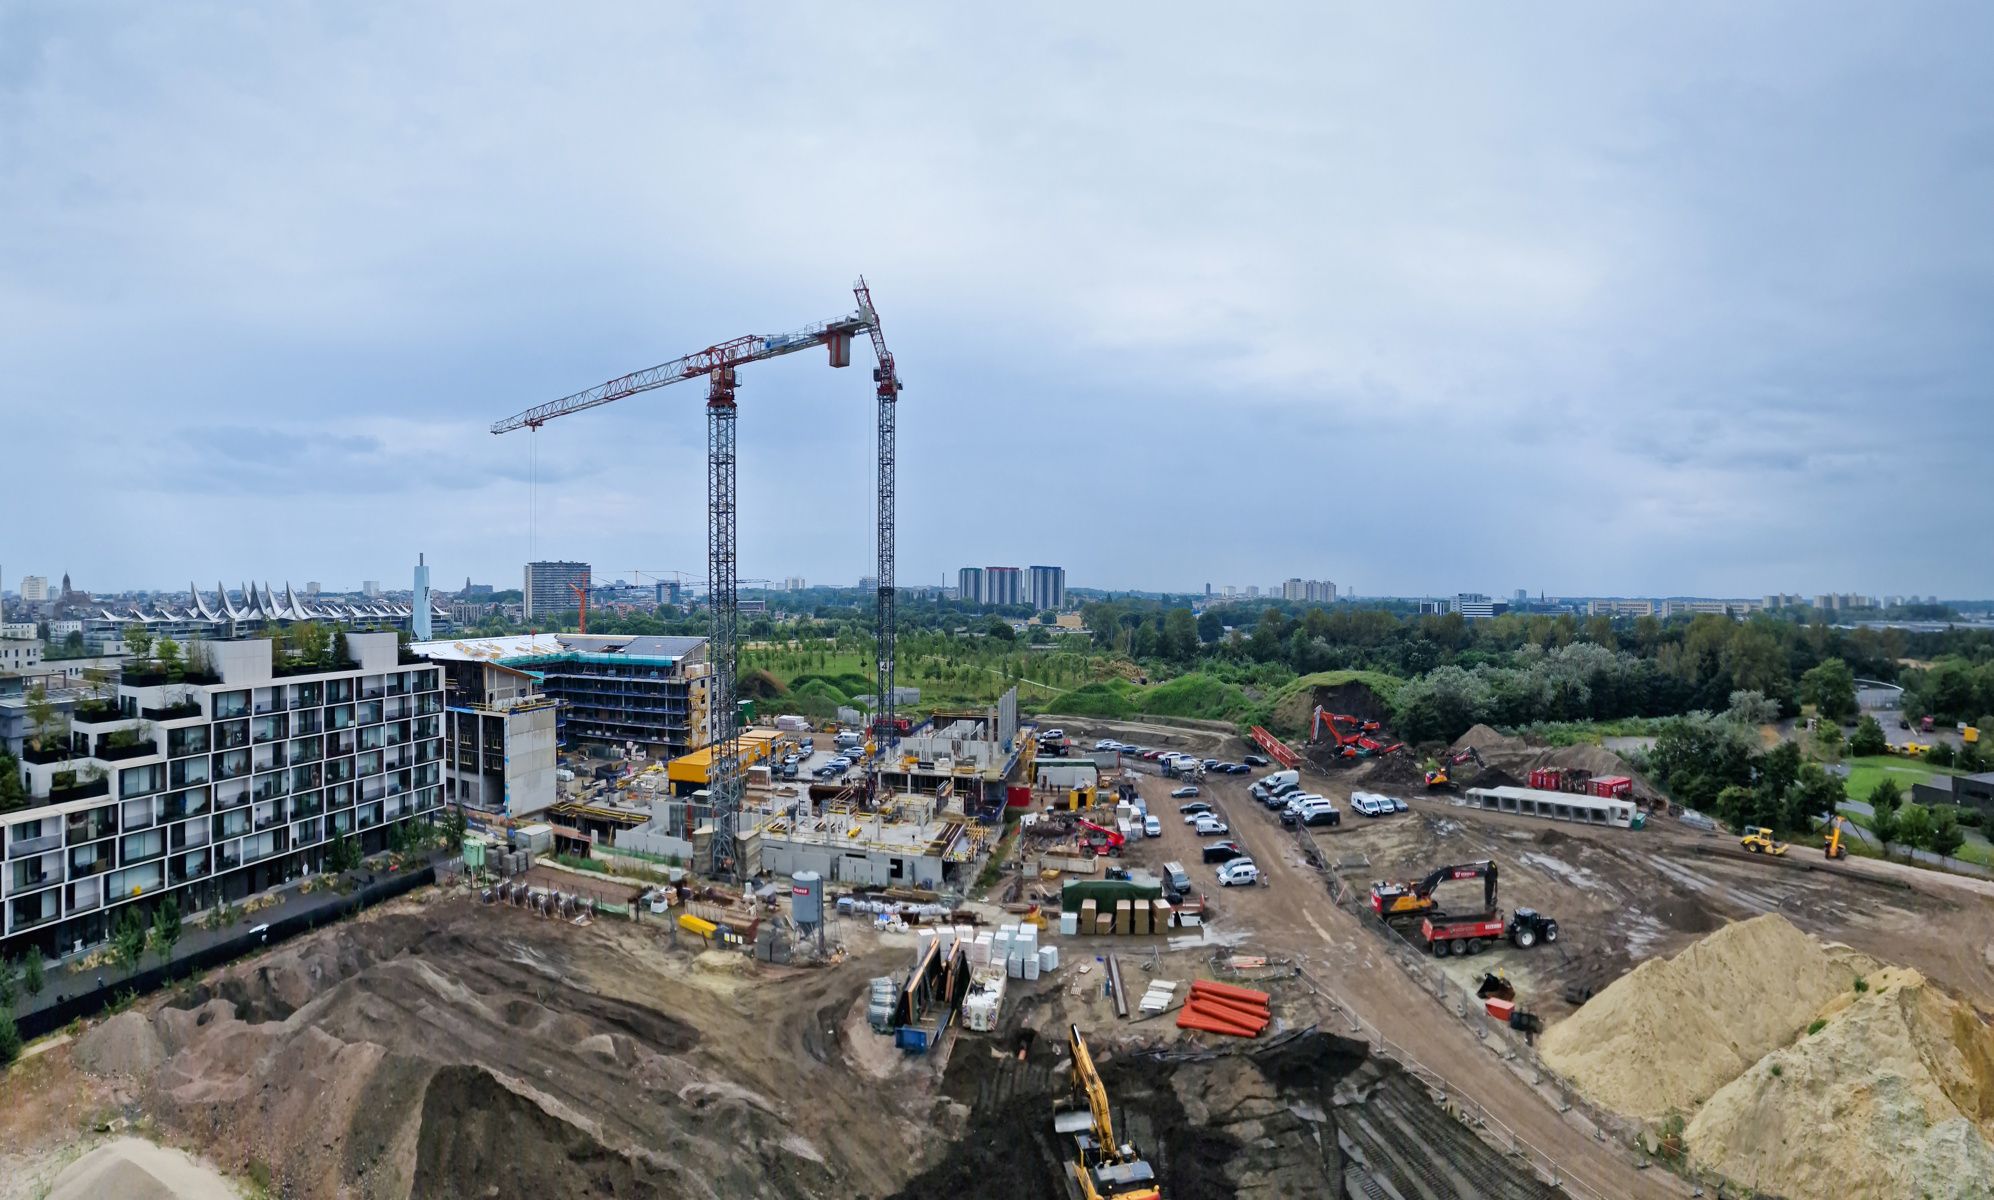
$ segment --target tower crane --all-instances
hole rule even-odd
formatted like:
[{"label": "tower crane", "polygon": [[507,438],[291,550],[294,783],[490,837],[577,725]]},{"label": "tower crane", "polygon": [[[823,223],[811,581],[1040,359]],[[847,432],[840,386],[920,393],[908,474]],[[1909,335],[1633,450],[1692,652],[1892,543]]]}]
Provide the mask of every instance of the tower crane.
[{"label": "tower crane", "polygon": [[710,786],[714,823],[710,873],[718,878],[735,876],[735,840],[742,794],[736,690],[738,643],[736,387],[740,367],[817,346],[825,346],[832,368],[849,366],[853,338],[862,332],[870,336],[877,360],[874,377],[878,414],[879,713],[891,719],[895,631],[893,596],[895,414],[901,385],[865,280],[861,277],[853,287],[858,311],[783,334],[742,336],[519,413],[491,425],[493,435],[543,426],[545,422],[701,376],[708,381],[708,550],[711,743],[714,749]]}]

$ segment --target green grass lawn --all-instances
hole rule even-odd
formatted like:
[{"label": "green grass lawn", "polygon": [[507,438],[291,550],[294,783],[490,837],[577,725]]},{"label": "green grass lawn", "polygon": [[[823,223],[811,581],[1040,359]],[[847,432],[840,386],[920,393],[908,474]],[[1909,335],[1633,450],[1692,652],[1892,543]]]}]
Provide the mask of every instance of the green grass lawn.
[{"label": "green grass lawn", "polygon": [[1895,781],[1907,800],[1913,784],[1927,782],[1935,775],[1956,775],[1961,773],[1954,769],[1935,767],[1925,762],[1893,755],[1855,757],[1844,761],[1851,771],[1845,783],[1846,795],[1851,799],[1865,801],[1878,783],[1887,776]]}]

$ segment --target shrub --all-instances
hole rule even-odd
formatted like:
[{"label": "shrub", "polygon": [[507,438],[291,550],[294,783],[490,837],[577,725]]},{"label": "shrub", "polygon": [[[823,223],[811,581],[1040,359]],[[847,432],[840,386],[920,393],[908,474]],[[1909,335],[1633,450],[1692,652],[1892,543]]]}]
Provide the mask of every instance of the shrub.
[{"label": "shrub", "polygon": [[1783,1067],[1779,1064],[1774,1064],[1770,1069],[1770,1074],[1775,1078],[1780,1078],[1783,1074]]},{"label": "shrub", "polygon": [[1853,986],[1856,993],[1865,993],[1869,988],[1865,977],[1856,977]]},{"label": "shrub", "polygon": [[1810,1036],[1818,1033],[1825,1027],[1827,1023],[1826,1019],[1818,1018],[1808,1026],[1807,1032]]},{"label": "shrub", "polygon": [[16,1022],[11,1009],[0,1009],[0,1068],[6,1067],[18,1057],[22,1043]]}]

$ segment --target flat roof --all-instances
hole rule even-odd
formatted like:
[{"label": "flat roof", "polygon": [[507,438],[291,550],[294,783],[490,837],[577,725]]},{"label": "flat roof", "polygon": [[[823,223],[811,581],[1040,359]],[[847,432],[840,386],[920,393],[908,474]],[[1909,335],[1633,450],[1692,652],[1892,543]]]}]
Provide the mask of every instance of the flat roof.
[{"label": "flat roof", "polygon": [[1510,799],[1529,799],[1540,803],[1549,802],[1566,804],[1572,806],[1601,807],[1615,806],[1632,807],[1634,802],[1626,797],[1601,797],[1583,793],[1575,793],[1505,785],[1494,787],[1477,787],[1468,789],[1468,794],[1480,796],[1491,796]]},{"label": "flat roof", "polygon": [[557,633],[545,633],[428,641],[410,644],[411,652],[433,659],[448,661],[474,661],[503,664],[509,660],[553,657],[565,654],[615,655],[635,659],[678,661],[704,645],[706,638],[693,636],[630,635],[592,635]]}]

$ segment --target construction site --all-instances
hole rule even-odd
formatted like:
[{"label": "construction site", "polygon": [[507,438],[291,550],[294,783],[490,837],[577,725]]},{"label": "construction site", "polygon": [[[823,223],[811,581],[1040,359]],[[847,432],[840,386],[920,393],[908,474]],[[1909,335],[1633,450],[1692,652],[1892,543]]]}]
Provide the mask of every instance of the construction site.
[{"label": "construction site", "polygon": [[[43,1039],[0,1082],[0,1199],[120,1194],[155,1200],[231,1195],[239,1184],[284,1197],[1075,1197],[1079,1200],[1299,1196],[1396,1200],[1619,1200],[1700,1195],[1985,1197],[1994,1174],[1994,884],[1797,846],[1766,855],[1674,808],[1611,750],[1540,748],[1479,726],[1423,764],[1361,687],[1299,697],[1303,744],[1220,725],[1021,718],[1014,693],[981,712],[895,712],[894,436],[900,380],[863,281],[855,312],[784,335],[742,337],[496,422],[504,434],[682,381],[707,382],[710,635],[700,672],[709,740],[667,760],[607,763],[531,820],[475,830],[426,887]],[[877,710],[855,728],[740,727],[735,553],[736,392],[742,367],[815,347],[843,368],[858,336],[873,342],[877,443]]]}]

